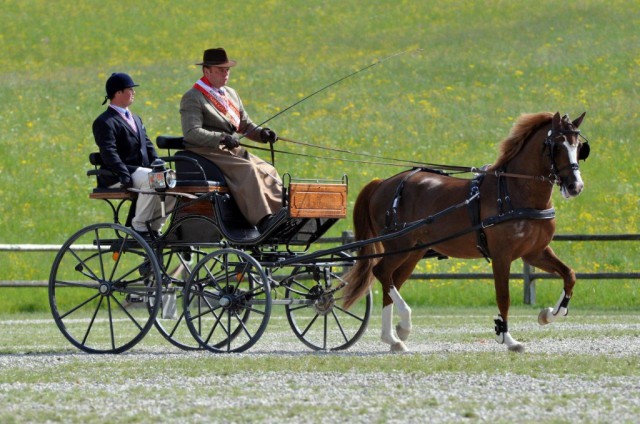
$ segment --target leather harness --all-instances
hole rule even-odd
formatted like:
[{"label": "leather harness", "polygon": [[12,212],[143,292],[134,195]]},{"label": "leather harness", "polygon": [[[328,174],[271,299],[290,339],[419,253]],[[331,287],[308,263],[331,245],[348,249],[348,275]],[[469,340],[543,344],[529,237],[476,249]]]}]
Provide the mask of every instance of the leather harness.
[{"label": "leather harness", "polygon": [[[475,231],[477,236],[477,248],[486,260],[490,261],[491,256],[483,229],[515,219],[527,219],[546,220],[555,218],[555,208],[541,210],[532,208],[513,208],[506,186],[506,177],[498,176],[498,215],[481,220],[480,186],[486,174],[482,173],[477,175],[471,180],[470,193],[466,201],[453,206],[430,218],[427,223],[431,223],[444,214],[466,205],[471,222],[471,227],[441,241]],[[444,175],[449,175],[443,171],[426,168],[415,168],[402,179],[397,188],[391,205],[386,214],[385,225],[385,233],[394,232],[404,226],[399,224],[397,220],[398,207],[406,181],[418,172],[429,172]],[[432,242],[424,246],[432,246]],[[481,169],[486,170],[487,166]],[[423,246],[414,247],[419,248]]]}]

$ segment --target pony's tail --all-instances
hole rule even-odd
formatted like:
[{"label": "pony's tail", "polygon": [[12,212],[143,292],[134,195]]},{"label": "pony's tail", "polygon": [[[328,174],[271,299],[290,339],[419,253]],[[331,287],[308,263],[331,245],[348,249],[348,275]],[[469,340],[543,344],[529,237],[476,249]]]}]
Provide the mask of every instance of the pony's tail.
[{"label": "pony's tail", "polygon": [[[343,292],[343,302],[346,309],[367,293],[374,279],[372,269],[377,261],[373,257],[355,261],[355,265],[342,277],[348,283]],[[375,191],[382,182],[380,179],[375,179],[365,186],[358,196],[355,203],[353,213],[355,241],[370,239],[376,235],[373,228],[369,211],[370,199]],[[357,256],[366,256],[382,252],[384,247],[379,243],[370,243],[360,248]]]}]

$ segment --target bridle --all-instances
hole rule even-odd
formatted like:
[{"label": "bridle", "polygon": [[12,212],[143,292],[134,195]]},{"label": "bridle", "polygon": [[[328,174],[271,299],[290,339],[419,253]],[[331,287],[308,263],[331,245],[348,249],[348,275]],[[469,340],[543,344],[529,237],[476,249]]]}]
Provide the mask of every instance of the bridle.
[{"label": "bridle", "polygon": [[[558,136],[562,136],[566,142],[568,135],[577,135],[585,141],[579,148],[577,159],[584,160],[588,157],[590,149],[587,139],[576,129],[551,129],[545,139],[543,153],[548,146],[551,163],[551,168],[549,176],[541,175],[530,175],[506,172],[504,168],[489,170],[484,167],[455,166],[406,160],[351,151],[347,149],[325,147],[278,136],[278,140],[300,145],[347,154],[363,156],[386,160],[383,162],[352,159],[342,157],[329,159],[353,163],[372,165],[381,165],[403,167],[407,166],[433,169],[447,172],[464,173],[472,173],[478,175],[492,175],[499,179],[503,177],[519,179],[526,179],[554,184],[561,184],[559,173],[568,168],[557,169],[554,152],[555,140]],[[274,163],[274,153],[286,154],[317,159],[327,159],[326,157],[274,149],[273,143],[267,148],[241,143],[241,146],[257,150],[270,151]],[[573,170],[579,169],[577,163],[572,163],[568,166]]]},{"label": "bridle", "polygon": [[[548,179],[552,184],[556,184],[560,186],[562,183],[562,178],[559,174],[569,169],[573,172],[579,171],[578,160],[586,160],[589,155],[590,149],[587,139],[581,135],[580,130],[576,129],[550,129],[544,142],[543,154],[548,149],[548,155],[551,163],[550,172]],[[578,146],[578,152],[576,162],[571,162],[566,166],[559,169],[556,163],[555,150],[558,138],[562,137],[562,143],[568,143],[567,136],[575,136],[583,139],[586,141],[580,146]]]}]

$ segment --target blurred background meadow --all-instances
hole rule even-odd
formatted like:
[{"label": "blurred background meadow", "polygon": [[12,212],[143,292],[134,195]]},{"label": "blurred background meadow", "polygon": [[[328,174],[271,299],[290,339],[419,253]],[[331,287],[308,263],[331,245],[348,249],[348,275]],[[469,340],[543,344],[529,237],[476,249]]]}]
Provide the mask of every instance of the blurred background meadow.
[{"label": "blurred background meadow", "polygon": [[[582,195],[568,202],[555,192],[558,234],[605,234],[638,233],[640,197],[639,139],[640,40],[638,2],[631,0],[524,1],[260,0],[195,2],[191,0],[85,1],[1,0],[0,27],[0,244],[60,244],[85,225],[112,220],[107,205],[87,198],[95,182],[86,176],[88,154],[96,150],[90,125],[103,110],[104,84],[111,72],[127,72],[139,85],[132,109],[141,116],[152,139],[159,135],[180,135],[179,98],[202,74],[197,64],[206,48],[222,46],[239,65],[232,69],[229,85],[238,91],[253,120],[259,124],[318,89],[394,53],[408,51],[337,84],[268,122],[281,136],[306,143],[382,156],[453,165],[480,166],[494,161],[498,146],[520,114],[544,111],[567,113],[573,118],[587,111],[581,130],[591,143],[591,157],[581,168],[586,187]],[[275,147],[300,155],[276,155],[276,168],[297,178],[337,178],[348,174],[350,208],[361,188],[371,179],[388,177],[404,168],[354,162],[365,158],[280,141]],[[640,270],[637,243],[556,242],[552,245],[562,259],[579,272],[631,272]],[[486,305],[495,304],[491,280],[417,282],[402,291],[426,303]],[[635,281],[580,281],[572,304],[599,305],[638,308],[640,295]],[[54,253],[0,253],[0,280],[47,280]],[[415,272],[491,272],[486,261],[423,261]],[[46,290],[27,297],[25,289],[2,289],[2,297],[14,299],[5,308],[39,309],[37,298],[46,299]],[[558,279],[538,285],[539,301],[555,303],[562,284]],[[353,228],[348,218],[332,229],[331,237]],[[521,282],[513,282],[513,302],[521,302]]]}]

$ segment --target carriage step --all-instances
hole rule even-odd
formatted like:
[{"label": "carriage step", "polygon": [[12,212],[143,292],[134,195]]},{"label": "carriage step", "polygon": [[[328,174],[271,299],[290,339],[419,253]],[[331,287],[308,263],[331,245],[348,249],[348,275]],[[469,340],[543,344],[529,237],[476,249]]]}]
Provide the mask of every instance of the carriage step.
[{"label": "carriage step", "polygon": [[126,302],[131,303],[143,303],[145,299],[144,300],[144,296],[139,295],[130,293],[126,295]]}]

